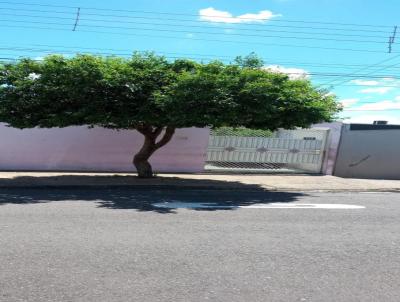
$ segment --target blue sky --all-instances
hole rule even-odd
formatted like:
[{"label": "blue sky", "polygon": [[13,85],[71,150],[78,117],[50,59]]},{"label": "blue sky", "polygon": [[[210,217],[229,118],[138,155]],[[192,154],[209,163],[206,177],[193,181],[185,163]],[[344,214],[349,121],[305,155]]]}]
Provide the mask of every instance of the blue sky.
[{"label": "blue sky", "polygon": [[[215,58],[229,61],[236,56],[255,52],[265,60],[266,67],[276,71],[289,73],[291,77],[308,77],[318,86],[331,89],[346,106],[342,116],[348,121],[369,123],[378,119],[400,124],[400,44],[400,27],[398,37],[392,46],[392,53],[388,53],[388,40],[396,24],[400,25],[400,4],[398,0],[265,0],[239,1],[217,0],[213,1],[187,0],[151,1],[147,0],[81,1],[37,1],[21,0],[21,4],[17,1],[0,1],[0,23],[2,27],[2,37],[0,45],[0,58],[13,58],[23,56],[39,58],[48,53],[62,53],[67,55],[77,52],[96,52],[106,54],[128,55],[135,50],[143,51],[149,50],[171,57],[187,57],[205,61]],[[79,21],[74,32],[73,30],[78,6],[81,8]]]}]

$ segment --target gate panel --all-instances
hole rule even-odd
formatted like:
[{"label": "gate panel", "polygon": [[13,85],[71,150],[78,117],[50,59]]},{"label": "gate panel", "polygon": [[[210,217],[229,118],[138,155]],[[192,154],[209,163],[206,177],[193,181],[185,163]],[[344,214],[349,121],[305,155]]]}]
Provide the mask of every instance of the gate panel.
[{"label": "gate panel", "polygon": [[231,135],[211,135],[207,155],[207,168],[222,166],[225,170],[228,168],[233,170],[237,169],[242,170],[249,166],[249,170],[256,169],[267,169],[288,168],[318,173],[321,169],[328,130],[285,130],[283,137],[255,137]]}]

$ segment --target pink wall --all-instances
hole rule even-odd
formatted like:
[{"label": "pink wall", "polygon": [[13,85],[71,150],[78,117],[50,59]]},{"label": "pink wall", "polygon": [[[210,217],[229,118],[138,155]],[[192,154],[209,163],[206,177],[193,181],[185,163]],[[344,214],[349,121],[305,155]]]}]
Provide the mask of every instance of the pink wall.
[{"label": "pink wall", "polygon": [[[136,171],[131,163],[133,155],[140,147],[144,137],[136,131],[117,131],[100,128],[74,127],[51,129],[26,129],[22,130],[6,127],[0,123],[0,170],[64,170],[87,171]],[[178,129],[171,142],[155,153],[151,159],[152,166],[155,172],[201,172],[204,168],[209,135],[209,129],[190,128]]]},{"label": "pink wall", "polygon": [[327,148],[324,160],[322,169],[322,173],[326,175],[332,175],[335,165],[339,147],[341,134],[342,124],[341,122],[334,122],[332,123],[326,123],[316,124],[311,127],[314,128],[319,128],[330,129],[327,141]]}]

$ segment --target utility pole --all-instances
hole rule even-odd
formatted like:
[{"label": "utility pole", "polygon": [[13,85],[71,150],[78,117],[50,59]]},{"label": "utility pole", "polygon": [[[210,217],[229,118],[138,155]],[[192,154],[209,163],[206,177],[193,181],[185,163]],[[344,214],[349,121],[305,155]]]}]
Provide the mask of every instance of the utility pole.
[{"label": "utility pole", "polygon": [[77,26],[78,26],[80,15],[80,7],[78,7],[77,10],[76,18],[75,23],[73,27],[72,31],[76,31]]},{"label": "utility pole", "polygon": [[392,36],[389,37],[388,46],[388,52],[391,53],[392,53],[392,47],[395,41],[397,32],[397,26],[394,26],[394,30],[393,31]]}]

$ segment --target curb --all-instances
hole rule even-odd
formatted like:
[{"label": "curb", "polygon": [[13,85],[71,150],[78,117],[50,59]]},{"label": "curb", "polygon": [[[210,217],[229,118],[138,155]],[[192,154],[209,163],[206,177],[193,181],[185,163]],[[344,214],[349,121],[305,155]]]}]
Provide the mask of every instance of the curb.
[{"label": "curb", "polygon": [[58,189],[76,189],[80,190],[87,189],[119,189],[142,190],[156,190],[199,191],[205,190],[220,191],[230,191],[235,190],[235,192],[296,192],[319,193],[400,193],[400,188],[375,189],[312,189],[290,188],[282,188],[271,186],[270,187],[266,186],[248,185],[248,188],[228,185],[224,186],[186,185],[179,184],[179,185],[168,184],[162,185],[151,185],[145,184],[141,185],[135,184],[91,184],[78,185],[42,184],[17,184],[13,185],[0,185],[0,189]]},{"label": "curb", "polygon": [[100,184],[72,185],[46,184],[34,184],[30,185],[19,184],[15,185],[0,185],[0,190],[3,189],[114,189],[112,188],[121,189],[146,190],[204,190],[229,191],[233,190],[238,191],[276,191],[276,188],[272,187],[265,187],[249,185],[249,187],[245,188],[234,186],[210,186],[188,185],[171,185],[167,184],[163,185],[148,185],[146,184],[142,185],[122,184],[104,184],[106,185]]}]

